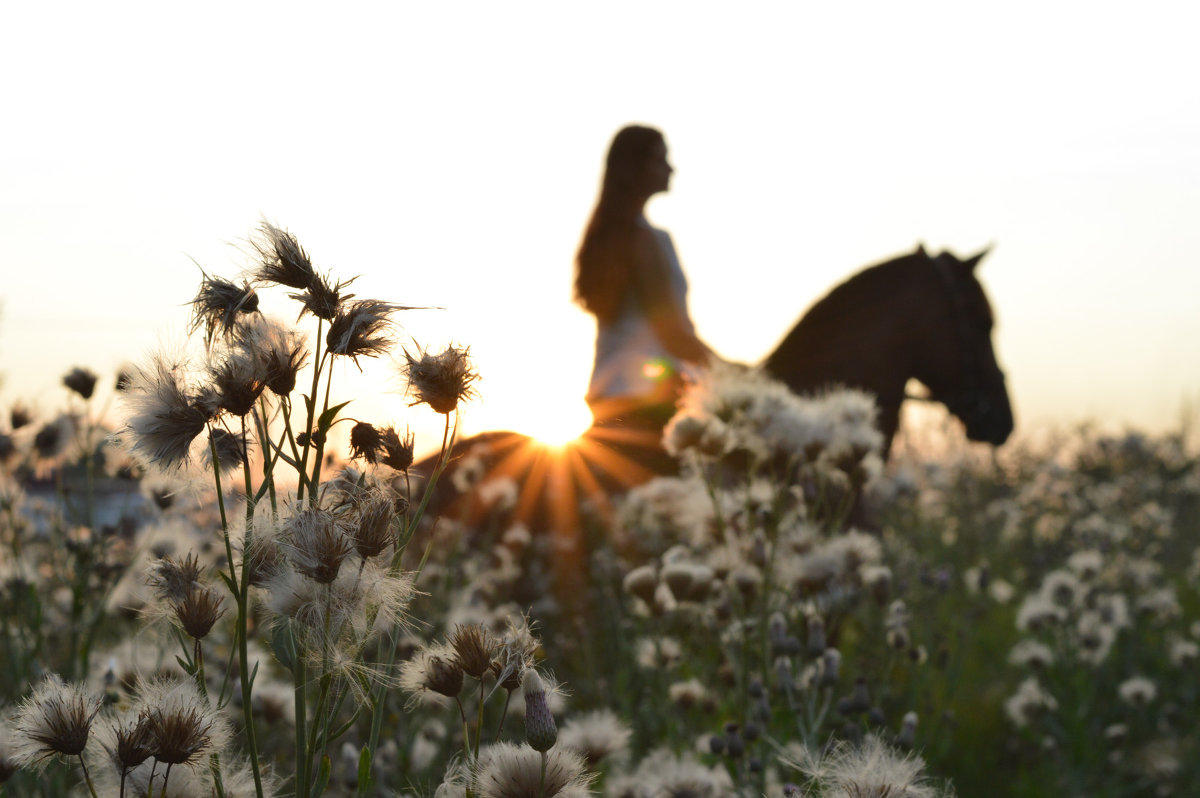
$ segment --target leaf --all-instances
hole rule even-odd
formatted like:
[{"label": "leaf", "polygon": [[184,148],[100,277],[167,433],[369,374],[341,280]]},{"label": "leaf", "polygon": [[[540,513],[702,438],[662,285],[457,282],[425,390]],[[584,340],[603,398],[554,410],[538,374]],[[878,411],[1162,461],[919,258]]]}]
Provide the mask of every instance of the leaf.
[{"label": "leaf", "polygon": [[357,783],[357,787],[360,794],[370,784],[370,775],[372,760],[372,754],[369,746],[365,744],[360,753],[358,765]]},{"label": "leaf", "polygon": [[331,770],[331,760],[328,754],[324,754],[321,760],[316,779],[312,793],[313,796],[319,796],[323,794],[330,778]]},{"label": "leaf", "polygon": [[282,665],[290,671],[294,670],[295,660],[294,646],[290,630],[287,624],[279,624],[270,635],[270,644],[273,652]]},{"label": "leaf", "polygon": [[318,420],[317,429],[322,433],[327,433],[340,410],[351,402],[347,401],[329,408],[323,412]]}]

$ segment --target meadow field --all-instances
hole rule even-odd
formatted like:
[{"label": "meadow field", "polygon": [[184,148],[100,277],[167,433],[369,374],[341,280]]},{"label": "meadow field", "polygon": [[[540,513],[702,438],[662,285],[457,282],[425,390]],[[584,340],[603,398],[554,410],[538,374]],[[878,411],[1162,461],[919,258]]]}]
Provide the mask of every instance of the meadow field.
[{"label": "meadow field", "polygon": [[[933,454],[911,447],[884,463],[870,397],[849,390],[801,399],[755,371],[717,370],[687,394],[663,441],[678,468],[611,498],[575,483],[570,529],[523,514],[525,483],[479,457],[450,457],[458,419],[469,412],[478,383],[466,349],[398,348],[390,331],[399,306],[344,295],[345,284],[315,271],[295,238],[266,224],[257,234],[258,269],[232,280],[207,275],[192,303],[193,334],[205,352],[197,362],[163,352],[119,375],[96,375],[83,364],[66,372],[60,404],[6,406],[0,425],[0,786],[6,796],[427,796],[431,798],[801,798],[923,798],[927,796],[1187,796],[1200,784],[1197,661],[1200,657],[1200,459],[1185,423],[1173,434],[1104,433],[1084,427],[991,450],[953,444]],[[413,401],[445,416],[440,452],[418,472],[403,419],[359,419],[332,379],[334,360],[397,358]],[[258,292],[288,294],[301,310],[294,327],[259,314]],[[97,380],[118,385],[112,407],[97,407]]]}]

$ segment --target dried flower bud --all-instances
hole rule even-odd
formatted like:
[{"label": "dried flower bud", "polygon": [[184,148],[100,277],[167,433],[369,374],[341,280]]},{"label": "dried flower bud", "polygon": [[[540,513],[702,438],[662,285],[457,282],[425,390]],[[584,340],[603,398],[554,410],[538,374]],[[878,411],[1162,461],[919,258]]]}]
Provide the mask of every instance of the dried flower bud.
[{"label": "dried flower bud", "polygon": [[91,398],[98,378],[96,374],[85,368],[76,367],[63,377],[63,384],[86,400]]},{"label": "dried flower bud", "polygon": [[547,700],[546,690],[540,677],[535,669],[529,668],[525,672],[522,684],[522,690],[525,702],[526,712],[525,718],[526,740],[533,749],[544,753],[554,746],[557,740],[557,728]]},{"label": "dried flower bud", "polygon": [[901,729],[896,739],[897,744],[905,748],[912,748],[915,744],[915,738],[918,721],[918,716],[916,712],[910,711],[904,715]]},{"label": "dried flower bud", "polygon": [[806,622],[807,628],[807,652],[809,656],[814,657],[821,656],[827,648],[823,617],[813,612],[807,616]]},{"label": "dried flower bud", "polygon": [[623,587],[625,591],[641,599],[648,604],[654,604],[654,595],[658,585],[658,578],[654,565],[647,564],[635,568],[625,575],[623,582]]}]

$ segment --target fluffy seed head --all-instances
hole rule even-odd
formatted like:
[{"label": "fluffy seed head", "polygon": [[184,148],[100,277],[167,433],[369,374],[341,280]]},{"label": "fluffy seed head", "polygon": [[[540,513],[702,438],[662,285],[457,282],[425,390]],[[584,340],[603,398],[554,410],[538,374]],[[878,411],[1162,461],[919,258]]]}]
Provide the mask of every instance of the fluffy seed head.
[{"label": "fluffy seed head", "polygon": [[131,412],[125,430],[125,436],[130,442],[132,451],[148,462],[168,470],[177,469],[188,459],[190,444],[204,429],[211,415],[201,402],[197,402],[184,384],[181,365],[168,363],[166,359],[160,356],[155,358],[148,368],[138,367],[134,370],[130,387],[123,395],[123,400]]},{"label": "fluffy seed head", "polygon": [[394,524],[396,517],[395,503],[392,497],[383,491],[373,491],[359,499],[356,505],[357,522],[353,525],[351,535],[356,551],[365,560],[379,555],[397,539]]},{"label": "fluffy seed head", "polygon": [[401,688],[416,698],[426,692],[430,692],[452,698],[460,694],[463,684],[463,672],[457,661],[452,649],[444,645],[435,645],[421,648],[408,660],[401,665],[399,679]]},{"label": "fluffy seed head", "polygon": [[204,326],[206,344],[211,345],[214,335],[218,330],[227,337],[233,329],[239,314],[246,314],[256,312],[259,306],[259,299],[254,289],[245,282],[240,287],[231,281],[207,275],[202,270],[202,281],[195,298],[192,300],[193,316],[190,333]]},{"label": "fluffy seed head", "polygon": [[99,695],[92,694],[82,685],[65,683],[55,675],[47,677],[21,705],[13,721],[14,739],[14,759],[24,766],[38,766],[57,754],[67,757],[77,756],[83,751],[88,741],[92,723],[101,706],[102,700]]},{"label": "fluffy seed head", "polygon": [[489,747],[481,754],[475,775],[476,792],[482,798],[564,798],[584,795],[590,779],[586,773],[582,757],[576,752],[560,748],[554,749],[546,754],[544,778],[542,772],[542,754],[530,748],[517,746],[510,743],[500,743]]},{"label": "fluffy seed head", "polygon": [[273,283],[296,289],[307,289],[316,275],[311,260],[294,235],[263,220],[251,243],[259,257],[259,265],[255,275],[256,280]]},{"label": "fluffy seed head", "polygon": [[408,308],[376,300],[360,300],[344,303],[331,323],[326,339],[328,350],[332,354],[348,356],[356,360],[360,356],[371,357],[386,353],[394,343],[387,333],[392,325],[391,314]]},{"label": "fluffy seed head", "polygon": [[456,626],[449,643],[454,650],[456,661],[464,672],[476,678],[481,678],[492,666],[492,659],[496,644],[490,633],[480,624],[460,625]]},{"label": "fluffy seed head", "polygon": [[209,632],[214,624],[224,613],[222,606],[223,597],[220,592],[210,586],[195,587],[180,601],[173,604],[174,613],[184,631],[194,639],[203,639]]},{"label": "fluffy seed head", "polygon": [[160,763],[194,765],[209,751],[219,746],[226,734],[224,726],[191,682],[170,680],[149,685],[145,692],[145,710],[153,742],[153,755]]},{"label": "fluffy seed head", "polygon": [[410,385],[415,392],[416,398],[413,404],[427,403],[435,412],[446,414],[453,412],[461,401],[467,400],[475,395],[473,384],[479,375],[471,368],[468,349],[450,345],[441,354],[433,355],[419,350],[416,356],[405,351],[406,364],[405,373]]},{"label": "fluffy seed head", "polygon": [[161,557],[150,566],[147,581],[160,599],[170,602],[181,602],[195,589],[199,587],[202,570],[195,552],[190,552],[181,559],[168,555]]},{"label": "fluffy seed head", "polygon": [[344,560],[354,548],[354,544],[340,527],[331,513],[322,509],[306,509],[291,518],[283,529],[287,556],[297,571],[322,584],[332,583],[336,577]]}]

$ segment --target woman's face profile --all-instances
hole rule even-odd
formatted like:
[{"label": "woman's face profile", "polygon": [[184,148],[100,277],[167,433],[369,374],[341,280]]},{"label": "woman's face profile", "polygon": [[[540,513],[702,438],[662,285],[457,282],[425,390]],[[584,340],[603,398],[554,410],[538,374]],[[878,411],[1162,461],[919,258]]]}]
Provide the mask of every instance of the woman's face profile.
[{"label": "woman's face profile", "polygon": [[651,148],[644,166],[644,175],[646,189],[649,195],[667,191],[669,187],[670,179],[673,169],[668,160],[666,143],[659,142]]}]

